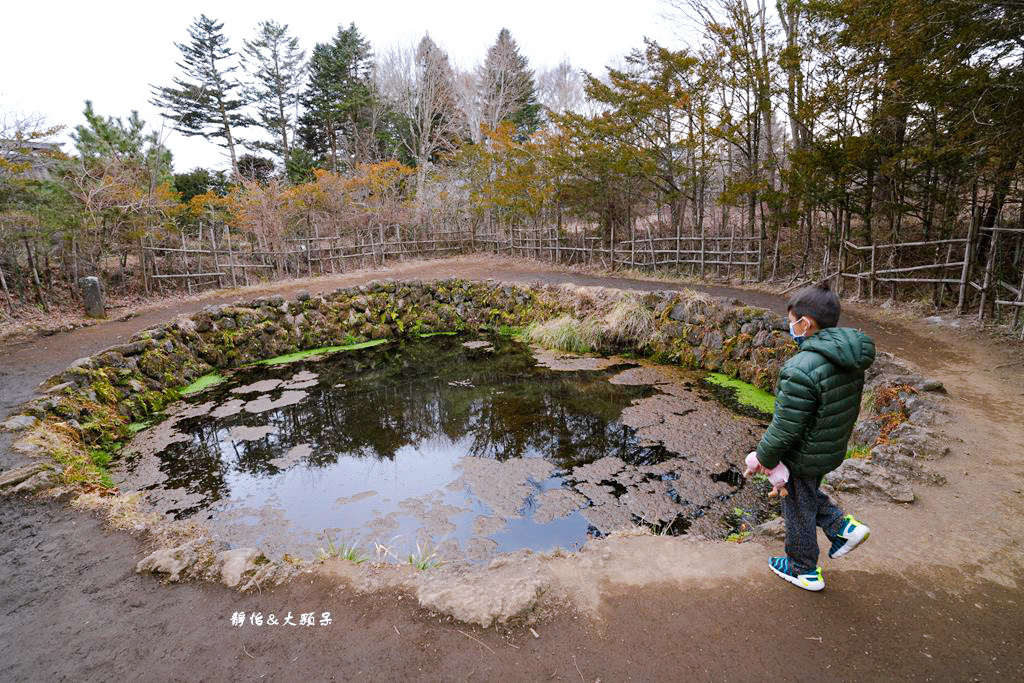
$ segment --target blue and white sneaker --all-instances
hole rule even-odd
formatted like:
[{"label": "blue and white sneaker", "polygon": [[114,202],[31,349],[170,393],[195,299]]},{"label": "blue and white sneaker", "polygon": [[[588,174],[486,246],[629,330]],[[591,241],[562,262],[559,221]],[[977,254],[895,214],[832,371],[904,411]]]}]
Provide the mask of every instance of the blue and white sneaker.
[{"label": "blue and white sneaker", "polygon": [[805,590],[816,592],[824,589],[825,584],[820,567],[816,567],[813,571],[799,573],[786,556],[779,556],[770,558],[769,565],[771,570],[777,575],[787,581]]},{"label": "blue and white sneaker", "polygon": [[836,538],[833,542],[828,554],[830,558],[836,559],[845,555],[867,540],[870,534],[869,526],[858,522],[852,515],[848,514],[844,516],[842,524]]}]

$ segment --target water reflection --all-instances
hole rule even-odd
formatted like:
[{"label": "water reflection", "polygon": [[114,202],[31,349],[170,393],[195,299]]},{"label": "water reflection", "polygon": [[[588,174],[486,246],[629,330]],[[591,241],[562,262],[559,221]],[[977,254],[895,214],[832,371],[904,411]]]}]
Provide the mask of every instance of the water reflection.
[{"label": "water reflection", "polygon": [[[538,367],[528,349],[508,338],[494,338],[490,349],[469,349],[456,337],[440,337],[416,343],[395,344],[331,356],[328,360],[239,371],[232,381],[191,400],[222,405],[232,401],[256,399],[255,394],[241,395],[230,390],[261,380],[278,379],[283,383],[263,396],[273,401],[289,390],[284,382],[300,373],[316,373],[316,385],[302,388],[308,395],[298,403],[254,414],[245,410],[220,419],[205,415],[181,420],[175,428],[191,437],[185,442],[171,444],[161,455],[162,487],[184,489],[204,497],[200,504],[177,511],[180,518],[191,515],[218,501],[243,498],[267,489],[286,470],[281,461],[308,470],[341,467],[357,478],[429,443],[447,443],[443,455],[453,463],[468,454],[503,461],[513,458],[540,457],[550,460],[560,473],[611,454],[631,464],[655,463],[668,457],[662,448],[639,445],[631,430],[619,422],[620,411],[633,400],[651,394],[650,388],[609,384],[606,379],[615,370],[558,372]],[[272,433],[254,440],[232,439],[238,428],[269,426]],[[306,444],[309,448],[299,462],[289,463],[286,453]],[[271,487],[281,497],[284,484]]]}]

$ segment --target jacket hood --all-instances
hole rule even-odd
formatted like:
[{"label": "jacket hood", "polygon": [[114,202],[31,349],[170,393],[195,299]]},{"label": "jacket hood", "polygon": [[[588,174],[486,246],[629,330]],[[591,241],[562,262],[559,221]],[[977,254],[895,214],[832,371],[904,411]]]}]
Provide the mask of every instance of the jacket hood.
[{"label": "jacket hood", "polygon": [[875,358],[875,348],[873,340],[861,331],[853,328],[826,328],[809,337],[801,346],[801,351],[813,351],[822,355],[838,366],[851,369],[865,370],[872,364]]}]

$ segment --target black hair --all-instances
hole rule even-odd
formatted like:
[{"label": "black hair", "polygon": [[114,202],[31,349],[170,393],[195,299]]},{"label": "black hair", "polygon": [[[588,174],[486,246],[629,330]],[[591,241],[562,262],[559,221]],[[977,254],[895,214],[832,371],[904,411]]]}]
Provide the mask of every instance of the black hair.
[{"label": "black hair", "polygon": [[823,282],[805,287],[796,292],[789,300],[787,306],[787,312],[791,311],[800,318],[805,316],[814,319],[820,329],[835,327],[838,323],[841,311],[840,301],[835,293],[831,291],[827,282]]}]

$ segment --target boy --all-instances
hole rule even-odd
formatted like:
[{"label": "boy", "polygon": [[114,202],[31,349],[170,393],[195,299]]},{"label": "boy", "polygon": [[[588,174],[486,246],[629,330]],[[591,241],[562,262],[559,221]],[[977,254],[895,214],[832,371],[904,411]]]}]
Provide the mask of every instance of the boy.
[{"label": "boy", "polygon": [[790,478],[786,486],[787,494],[780,501],[786,529],[785,557],[771,557],[770,568],[778,576],[806,590],[821,591],[825,585],[821,570],[817,565],[819,555],[816,526],[820,526],[832,542],[829,558],[842,557],[868,538],[869,529],[836,506],[819,488],[825,474],[837,468],[845,459],[847,445],[859,412],[865,370],[874,362],[875,348],[870,337],[853,328],[836,328],[841,310],[838,297],[823,283],[799,290],[789,301],[787,306],[790,332],[800,348],[799,352],[784,364],[780,371],[773,420],[757,447],[755,472],[766,473],[782,462],[789,468]]}]

